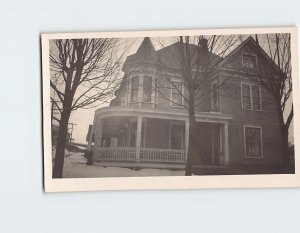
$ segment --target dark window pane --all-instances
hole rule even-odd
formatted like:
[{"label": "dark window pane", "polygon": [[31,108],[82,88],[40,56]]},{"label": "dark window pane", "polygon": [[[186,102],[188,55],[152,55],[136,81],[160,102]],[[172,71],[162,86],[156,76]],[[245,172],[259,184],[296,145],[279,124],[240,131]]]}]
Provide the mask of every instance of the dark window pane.
[{"label": "dark window pane", "polygon": [[251,69],[255,69],[256,67],[256,57],[251,55],[245,55],[244,53],[243,58],[243,67]]},{"label": "dark window pane", "polygon": [[252,88],[252,93],[253,109],[256,110],[260,110],[261,108],[260,103],[260,99],[259,86],[257,86],[253,85]]},{"label": "dark window pane", "polygon": [[146,102],[151,102],[152,86],[152,77],[146,76],[145,76],[143,80],[143,101]]},{"label": "dark window pane", "polygon": [[182,149],[183,140],[184,126],[182,125],[171,125],[171,149]]},{"label": "dark window pane", "polygon": [[250,93],[250,85],[246,84],[242,84],[242,97],[243,105],[243,109],[251,109]]},{"label": "dark window pane", "polygon": [[138,91],[139,81],[139,77],[133,77],[131,80],[131,102],[137,102],[138,100]]},{"label": "dark window pane", "polygon": [[245,128],[246,144],[246,156],[249,157],[261,157],[261,135],[260,128],[255,128],[247,127]]}]

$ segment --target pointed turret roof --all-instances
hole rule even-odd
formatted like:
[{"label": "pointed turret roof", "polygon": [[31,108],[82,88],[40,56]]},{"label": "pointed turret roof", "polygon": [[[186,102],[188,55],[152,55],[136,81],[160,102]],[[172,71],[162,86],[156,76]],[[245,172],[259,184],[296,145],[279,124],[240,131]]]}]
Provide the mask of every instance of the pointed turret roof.
[{"label": "pointed turret roof", "polygon": [[125,65],[129,63],[136,62],[146,62],[157,63],[159,62],[156,53],[155,49],[149,37],[145,37],[143,41],[135,54],[128,56],[126,60]]},{"label": "pointed turret roof", "polygon": [[136,53],[137,56],[140,56],[144,57],[149,55],[155,52],[154,46],[153,45],[149,37],[145,37],[142,43]]}]

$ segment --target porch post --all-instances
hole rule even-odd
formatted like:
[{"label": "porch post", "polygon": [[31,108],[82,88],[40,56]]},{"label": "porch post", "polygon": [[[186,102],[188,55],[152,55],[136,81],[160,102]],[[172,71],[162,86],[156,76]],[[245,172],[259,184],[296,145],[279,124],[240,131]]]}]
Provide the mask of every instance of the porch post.
[{"label": "porch post", "polygon": [[93,124],[92,129],[90,133],[91,133],[89,138],[88,145],[88,150],[91,150],[92,149],[93,139],[94,129],[95,127],[96,117],[95,115],[93,122]]},{"label": "porch post", "polygon": [[187,158],[187,157],[189,142],[189,120],[186,120],[185,123],[185,162]]},{"label": "porch post", "polygon": [[224,123],[224,164],[227,165],[228,165],[229,161],[229,147],[228,132],[228,123],[226,123],[228,122]]},{"label": "porch post", "polygon": [[103,120],[100,120],[99,118],[99,122],[96,132],[94,146],[93,155],[93,159],[94,163],[96,161],[98,156],[100,155],[96,154],[98,148],[101,147],[102,138],[103,128]]},{"label": "porch post", "polygon": [[94,129],[95,125],[95,121],[94,120],[92,127],[89,137],[88,142],[88,150],[89,152],[92,148],[92,145],[93,141],[92,143],[93,139]]},{"label": "porch post", "polygon": [[138,116],[137,127],[136,143],[136,161],[139,162],[140,160],[141,143],[141,139],[142,123],[142,116]]}]

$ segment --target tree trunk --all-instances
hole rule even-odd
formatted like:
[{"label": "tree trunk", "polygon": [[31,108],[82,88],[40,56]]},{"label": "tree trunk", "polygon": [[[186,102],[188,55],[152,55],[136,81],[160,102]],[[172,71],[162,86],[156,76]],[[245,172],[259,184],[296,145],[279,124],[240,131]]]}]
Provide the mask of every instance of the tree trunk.
[{"label": "tree trunk", "polygon": [[63,110],[61,117],[58,134],[56,150],[55,158],[53,168],[52,177],[55,178],[62,178],[63,172],[64,159],[65,151],[67,140],[68,125],[71,111],[67,110]]},{"label": "tree trunk", "polygon": [[188,150],[187,155],[187,160],[186,165],[185,176],[191,176],[193,171],[192,170],[194,159],[195,149],[194,151],[195,139],[195,129],[196,125],[195,116],[194,98],[195,92],[193,89],[189,91],[190,95],[189,96],[189,142],[187,150]]},{"label": "tree trunk", "polygon": [[290,167],[289,164],[289,139],[288,141],[289,133],[289,126],[285,124],[283,114],[281,110],[280,102],[278,101],[277,107],[278,109],[279,122],[281,129],[282,144],[282,148],[283,162],[284,162],[283,166],[285,171],[288,171]]},{"label": "tree trunk", "polygon": [[289,171],[290,167],[289,150],[289,142],[288,138],[289,134],[288,131],[288,127],[286,125],[282,125],[281,127],[282,135],[282,140],[283,150],[282,154],[283,152],[284,164],[284,169],[286,169],[286,171]]}]

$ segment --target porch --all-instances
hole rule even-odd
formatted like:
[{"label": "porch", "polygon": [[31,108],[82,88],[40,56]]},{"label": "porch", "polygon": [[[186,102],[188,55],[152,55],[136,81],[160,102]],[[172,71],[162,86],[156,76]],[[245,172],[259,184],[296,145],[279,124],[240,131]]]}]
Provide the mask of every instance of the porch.
[{"label": "porch", "polygon": [[[131,111],[126,114],[123,112],[117,116],[115,113],[110,116],[103,114],[98,118],[95,116],[93,127],[94,142],[93,146],[90,138],[90,148],[93,147],[93,161],[103,165],[108,164],[116,164],[128,166],[134,164],[138,166],[143,164],[143,167],[157,167],[167,168],[174,167],[175,169],[184,168],[186,160],[189,141],[189,126],[188,117],[177,114],[173,116],[169,113],[165,116],[155,113],[145,115]],[[199,135],[203,132],[199,143],[200,147],[197,150],[200,157],[197,160],[198,165],[210,166],[215,165],[224,165],[228,163],[228,125],[226,121],[215,120],[211,118],[208,117],[196,120],[203,126],[199,126]],[[205,161],[200,159],[201,156],[207,159]],[[211,139],[205,141],[208,136]]]}]

